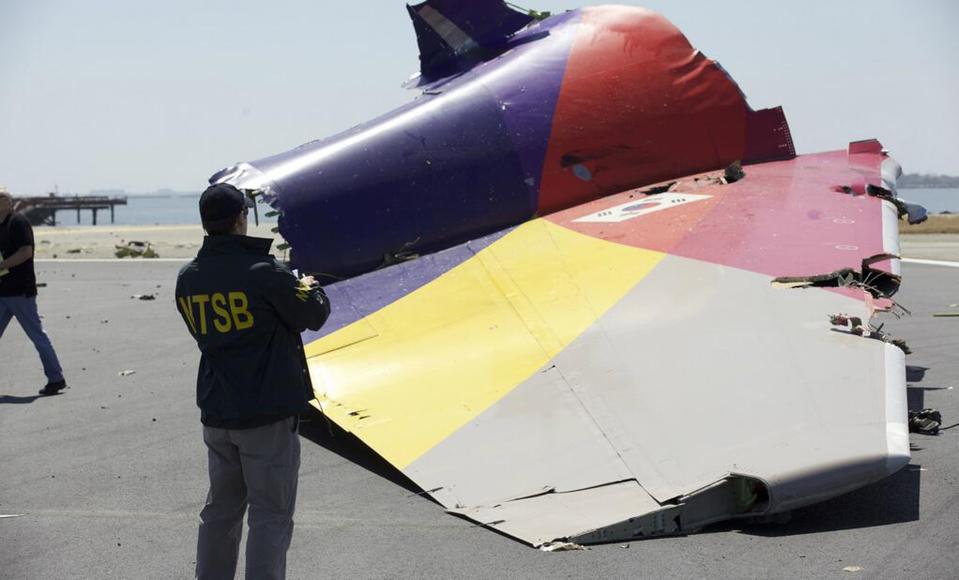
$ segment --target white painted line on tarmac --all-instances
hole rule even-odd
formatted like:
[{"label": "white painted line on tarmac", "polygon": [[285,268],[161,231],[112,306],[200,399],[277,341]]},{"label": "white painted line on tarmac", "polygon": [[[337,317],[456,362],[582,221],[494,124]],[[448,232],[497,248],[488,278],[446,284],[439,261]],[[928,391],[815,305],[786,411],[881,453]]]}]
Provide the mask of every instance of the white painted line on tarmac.
[{"label": "white painted line on tarmac", "polygon": [[900,262],[905,263],[927,265],[947,267],[959,268],[959,262],[945,261],[932,260],[916,259],[910,259],[904,258]]}]

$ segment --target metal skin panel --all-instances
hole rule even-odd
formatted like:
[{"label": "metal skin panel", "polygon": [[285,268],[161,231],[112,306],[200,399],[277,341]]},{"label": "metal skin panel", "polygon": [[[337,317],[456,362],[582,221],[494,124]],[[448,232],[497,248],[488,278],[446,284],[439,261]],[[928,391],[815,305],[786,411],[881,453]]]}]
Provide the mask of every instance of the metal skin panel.
[{"label": "metal skin panel", "polygon": [[[721,186],[711,174],[682,180],[677,185],[702,183],[698,194],[627,192],[525,224],[500,237],[371,273],[330,287],[331,293],[386,285],[447,264],[404,297],[308,345],[312,375],[322,409],[450,508],[484,523],[496,511],[530,515],[496,528],[534,544],[546,538],[617,538],[654,514],[611,505],[590,516],[589,530],[573,519],[555,526],[533,508],[556,500],[516,500],[538,494],[561,496],[566,509],[595,496],[579,493],[632,478],[654,500],[692,522],[721,518],[723,502],[688,502],[690,496],[736,473],[766,482],[769,512],[791,509],[843,493],[893,473],[909,460],[903,352],[890,345],[833,329],[828,316],[840,313],[868,320],[877,304],[861,289],[789,289],[772,286],[773,277],[794,263],[815,272],[851,265],[891,244],[886,201],[834,192],[824,185],[867,173],[863,164],[830,153],[750,167],[744,180]],[[856,209],[862,224],[819,219],[812,226],[831,228],[829,240],[857,246],[857,251],[838,250],[814,227],[795,235],[790,230],[794,218],[830,217]],[[736,227],[762,235],[694,258],[649,251],[701,247],[736,239]],[[806,173],[828,175],[800,186]],[[709,503],[708,517],[693,512]],[[722,263],[756,266],[756,272]]]},{"label": "metal skin panel", "polygon": [[[449,510],[509,535],[520,538],[534,546],[538,547],[556,540],[572,537],[574,532],[589,532],[636,515],[651,513],[660,509],[660,505],[654,500],[633,480],[569,493],[551,493],[490,506]],[[565,534],[556,535],[559,530],[568,530]]]},{"label": "metal skin panel", "polygon": [[470,242],[413,260],[399,263],[392,267],[356,277],[326,287],[325,290],[330,298],[331,314],[325,325],[318,331],[306,331],[302,334],[305,345],[333,333],[366,317],[425,285],[462,263],[513,229],[509,228]]},{"label": "metal skin panel", "polygon": [[[516,48],[498,58],[503,64],[495,62],[479,65],[474,73],[480,75],[500,104],[504,122],[524,172],[522,188],[526,191],[530,217],[536,212],[542,187],[542,177],[546,153],[553,125],[553,115],[563,82],[568,57],[577,33],[578,11],[571,11],[531,25],[515,37]],[[486,70],[495,67],[505,67],[515,60],[524,72],[522,77],[502,74],[486,74]]]},{"label": "metal skin panel", "polygon": [[[484,365],[516,367],[517,359],[502,360],[504,352],[529,358],[537,348],[553,353],[546,367],[497,377],[486,370],[476,383],[471,361],[462,354],[436,358],[426,367],[408,358],[412,352],[434,352],[440,342],[473,354],[482,346],[465,338],[450,342],[451,328],[436,329],[429,317],[416,324],[392,305],[370,320],[388,330],[374,339],[309,360],[324,409],[446,505],[472,517],[466,508],[487,509],[514,498],[549,491],[562,493],[632,478],[661,502],[682,497],[736,472],[759,478],[769,484],[770,511],[789,509],[838,495],[892,473],[909,460],[902,351],[880,342],[832,331],[827,319],[833,311],[869,317],[865,302],[820,289],[792,290],[773,288],[771,277],[673,256],[662,261],[596,322],[564,346],[550,330],[536,327],[569,305],[534,287],[545,271],[522,272],[542,250],[518,235],[488,248],[498,262],[527,246],[531,253],[500,270],[478,256],[459,268],[480,267],[473,275],[511,280],[515,285],[491,291],[509,294],[523,324],[507,326],[495,307],[483,309],[459,302],[467,318],[446,311],[437,292],[462,299],[467,287],[481,286],[474,277],[465,287],[452,282],[463,273],[453,271],[412,295],[408,308],[438,312],[448,325],[475,335],[474,317],[508,333],[534,339],[530,349],[494,333],[495,352],[486,347]],[[549,525],[532,510],[530,519],[499,529],[534,544],[587,532],[577,519]],[[589,514],[590,525],[610,525],[642,514],[623,504]],[[451,409],[461,414],[465,407],[471,416],[459,426],[434,429]],[[469,392],[504,380],[494,392]],[[512,389],[507,382],[523,375],[532,375]],[[411,449],[423,450],[413,462],[403,454]],[[603,260],[591,242],[587,254]],[[323,340],[310,344],[310,351],[320,350]],[[595,301],[590,292],[575,295]],[[548,227],[552,239],[561,231]],[[364,372],[366,360],[377,363]]]},{"label": "metal skin panel", "polygon": [[646,9],[613,6],[583,9],[578,33],[571,52],[554,118],[545,164],[539,206],[542,215],[591,199],[647,183],[725,166],[744,157],[748,106],[739,88],[722,69],[691,46],[687,39],[663,17]]},{"label": "metal skin panel", "polygon": [[466,241],[479,231],[485,234],[525,220],[530,214],[526,196],[514,194],[523,184],[523,172],[501,119],[501,109],[485,87],[480,84],[456,92],[424,97],[418,106],[350,135],[252,164],[275,182],[278,193],[275,205],[282,213],[279,222],[280,231],[293,248],[293,261],[300,269],[344,278],[382,266],[385,255],[414,251],[421,253],[440,249],[435,240]]},{"label": "metal skin panel", "polygon": [[[831,314],[868,319],[876,309],[892,306],[887,296],[857,287],[801,289],[772,286],[773,277],[816,277],[842,268],[865,269],[864,260],[880,254],[875,268],[897,273],[895,217],[900,207],[872,196],[897,173],[875,140],[852,143],[848,150],[797,158],[782,110],[751,111],[736,83],[664,19],[645,9],[610,6],[571,11],[523,27],[500,3],[429,0],[412,8],[427,65],[418,100],[349,131],[275,156],[222,170],[210,179],[249,189],[280,211],[279,231],[291,245],[293,265],[326,281],[335,310],[326,330],[304,335],[318,407],[451,509],[536,545],[557,537],[593,541],[689,531],[706,522],[749,513],[790,509],[854,489],[895,471],[909,459],[903,357],[899,348],[830,325]],[[691,174],[722,169],[736,160],[746,163],[744,179],[733,166],[724,174]],[[650,194],[637,188],[670,178],[679,181]],[[458,74],[434,78],[447,65]],[[887,290],[898,280],[880,275]]]},{"label": "metal skin panel", "polygon": [[[561,493],[589,488],[634,478],[555,364],[551,362],[484,412],[442,441],[403,471],[407,476],[432,491],[431,496],[446,507],[463,507],[492,506],[507,500],[549,492]],[[613,514],[624,520],[622,510]]]},{"label": "metal skin panel", "polygon": [[[394,255],[431,253],[524,222],[530,218],[653,181],[721,167],[746,155],[783,154],[779,147],[789,136],[784,120],[777,125],[749,123],[753,115],[739,89],[722,69],[691,46],[681,32],[655,13],[637,8],[606,6],[573,11],[531,24],[508,38],[505,45],[467,71],[426,85],[423,96],[402,108],[333,137],[309,143],[288,152],[222,170],[210,179],[258,191],[280,212],[279,231],[291,245],[293,265],[326,281],[351,277],[384,266]],[[430,11],[442,10],[441,2],[430,7]],[[755,141],[747,152],[747,135]]]},{"label": "metal skin panel", "polygon": [[840,494],[888,475],[909,462],[908,447],[895,446],[890,456],[886,424],[906,425],[906,407],[898,402],[887,410],[887,390],[905,393],[904,369],[900,378],[887,376],[888,344],[834,331],[827,317],[838,311],[869,319],[865,302],[821,289],[796,290],[773,288],[768,276],[669,255],[622,300],[552,360],[644,489],[663,502],[687,495],[734,472],[764,480],[770,487],[771,509]]},{"label": "metal skin panel", "polygon": [[551,129],[552,116],[573,35],[576,13],[569,13],[535,24],[514,36],[507,52],[464,73],[426,86],[424,94],[405,106],[341,134],[247,164],[253,171],[241,174],[231,167],[211,177],[211,181],[226,180],[240,187],[261,190],[280,212],[279,230],[292,247],[293,261],[298,268],[324,276],[327,281],[350,277],[382,266],[384,255],[401,251],[423,253],[438,250],[524,222],[536,213],[543,157]]},{"label": "metal skin panel", "polygon": [[846,267],[860,268],[863,259],[896,249],[896,219],[883,207],[889,203],[867,195],[850,195],[835,190],[867,175],[878,177],[885,155],[873,154],[852,160],[844,150],[800,156],[792,160],[745,166],[745,177],[733,183],[721,184],[722,171],[679,179],[664,196],[689,194],[710,196],[651,216],[636,216],[626,221],[610,223],[583,221],[583,217],[626,203],[655,203],[663,198],[659,195],[646,195],[640,190],[632,190],[550,215],[546,219],[586,234],[630,245],[776,276],[824,274]]},{"label": "metal skin panel", "polygon": [[538,371],[649,272],[664,255],[591,238],[539,219],[518,227],[445,274],[364,319],[308,344],[306,350],[316,393],[323,410],[340,425],[355,434],[401,471]]}]

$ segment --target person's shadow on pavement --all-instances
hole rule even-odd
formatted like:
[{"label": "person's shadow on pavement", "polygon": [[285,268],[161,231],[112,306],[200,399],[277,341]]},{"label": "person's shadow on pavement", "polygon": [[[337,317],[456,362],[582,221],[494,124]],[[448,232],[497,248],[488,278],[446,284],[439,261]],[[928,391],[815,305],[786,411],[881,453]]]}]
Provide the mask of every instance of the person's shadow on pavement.
[{"label": "person's shadow on pavement", "polygon": [[25,396],[25,397],[6,395],[0,395],[0,405],[7,404],[28,404],[42,397],[39,395]]}]

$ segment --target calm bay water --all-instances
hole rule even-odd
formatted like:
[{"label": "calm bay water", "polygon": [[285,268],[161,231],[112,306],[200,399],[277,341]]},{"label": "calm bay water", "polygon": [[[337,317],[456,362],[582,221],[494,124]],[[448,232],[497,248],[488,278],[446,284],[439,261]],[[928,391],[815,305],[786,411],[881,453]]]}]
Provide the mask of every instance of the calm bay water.
[{"label": "calm bay water", "polygon": [[[115,225],[174,225],[201,224],[198,210],[199,194],[178,196],[128,196],[126,206],[116,206]],[[65,226],[77,225],[75,211],[58,212],[58,223]],[[264,213],[270,209],[267,205],[258,204],[260,223],[275,222],[276,218],[265,218]],[[110,225],[109,211],[101,211],[98,215],[98,225]],[[91,225],[93,214],[89,211],[83,211],[81,215],[80,225]]]},{"label": "calm bay water", "polygon": [[[199,194],[192,196],[128,196],[128,206],[117,206],[116,211],[116,225],[163,225],[200,224],[198,209]],[[899,195],[908,201],[921,204],[931,213],[951,212],[959,214],[959,187],[949,189],[908,189],[900,190]],[[67,226],[76,224],[76,214],[68,211],[59,213],[58,218],[61,224]],[[268,210],[267,206],[260,205],[260,222],[275,222],[277,218],[265,218],[263,214]],[[82,212],[80,225],[91,225],[91,211]],[[109,224],[109,212],[101,212],[98,217],[98,222],[103,225]]]},{"label": "calm bay water", "polygon": [[950,188],[946,189],[902,189],[898,192],[900,197],[910,202],[917,203],[923,206],[931,213],[940,213],[944,212],[959,213],[959,188]]}]

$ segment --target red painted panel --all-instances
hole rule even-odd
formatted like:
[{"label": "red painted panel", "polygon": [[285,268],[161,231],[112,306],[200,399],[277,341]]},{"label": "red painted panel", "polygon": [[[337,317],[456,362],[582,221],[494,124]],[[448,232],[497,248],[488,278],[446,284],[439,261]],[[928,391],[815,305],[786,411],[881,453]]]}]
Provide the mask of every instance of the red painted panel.
[{"label": "red painted panel", "polygon": [[682,179],[673,187],[673,191],[712,197],[614,223],[588,223],[574,220],[633,200],[656,199],[657,195],[645,196],[638,190],[624,192],[549,216],[551,221],[591,236],[631,245],[775,276],[791,276],[823,274],[847,267],[859,269],[864,258],[883,253],[882,201],[870,196],[850,195],[836,191],[837,186],[847,185],[853,179],[878,177],[883,156],[879,154],[858,154],[851,158],[846,151],[835,151],[745,167],[746,177],[740,181],[726,185],[715,184],[722,172]]},{"label": "red painted panel", "polygon": [[740,90],[722,69],[691,46],[682,33],[664,18],[646,9],[626,7],[598,7],[583,9],[580,28],[572,48],[553,121],[553,128],[544,164],[539,205],[541,215],[591,199],[663,179],[719,168],[743,157],[745,150],[747,105]]}]

